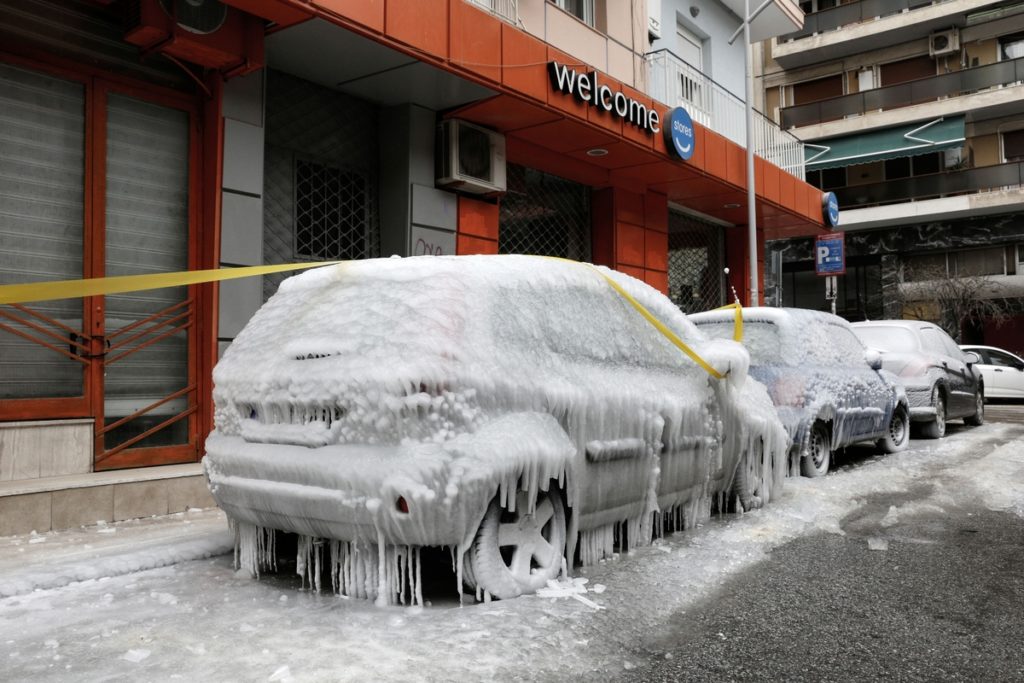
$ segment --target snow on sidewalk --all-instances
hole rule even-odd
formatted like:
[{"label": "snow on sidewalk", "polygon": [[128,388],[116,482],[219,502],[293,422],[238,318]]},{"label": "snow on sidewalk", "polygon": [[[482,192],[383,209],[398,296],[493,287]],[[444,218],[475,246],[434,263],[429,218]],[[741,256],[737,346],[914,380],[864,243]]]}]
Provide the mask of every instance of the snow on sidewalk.
[{"label": "snow on sidewalk", "polygon": [[229,553],[233,546],[233,534],[229,531],[224,513],[215,509],[193,510],[166,516],[139,519],[67,530],[0,538],[0,598],[23,594],[42,589],[60,588],[74,582],[101,579]]}]

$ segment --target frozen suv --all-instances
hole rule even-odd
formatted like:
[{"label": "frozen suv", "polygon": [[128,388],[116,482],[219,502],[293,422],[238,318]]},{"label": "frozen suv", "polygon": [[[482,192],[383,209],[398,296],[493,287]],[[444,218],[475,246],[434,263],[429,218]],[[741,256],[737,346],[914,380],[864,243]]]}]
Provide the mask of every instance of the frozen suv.
[{"label": "frozen suv", "polygon": [[879,350],[882,355],[883,367],[897,375],[906,387],[912,421],[921,423],[921,434],[928,438],[940,438],[945,435],[947,419],[962,418],[967,425],[981,425],[984,421],[984,386],[981,374],[974,365],[980,360],[977,354],[963,352],[946,332],[932,323],[912,320],[885,320],[854,323],[853,330],[867,346]]},{"label": "frozen suv", "polygon": [[[810,310],[782,308],[747,308],[742,311],[744,343],[751,355],[750,375],[766,385],[784,424],[793,438],[794,465],[798,457],[802,474],[812,477],[824,475],[830,467],[832,451],[858,442],[871,441],[888,453],[905,449],[909,439],[909,417],[907,399],[902,386],[894,376],[883,370],[878,351],[868,351],[854,334],[849,323],[835,315]],[[723,310],[692,315],[688,317],[700,330],[718,338],[732,338],[733,312]]]},{"label": "frozen suv", "polygon": [[[665,296],[627,275],[579,263],[524,256],[468,256],[377,259],[322,268],[288,279],[239,334],[214,370],[215,429],[206,442],[205,470],[213,496],[235,526],[238,563],[255,573],[274,562],[275,530],[298,533],[298,569],[315,587],[329,573],[336,592],[386,602],[419,600],[419,549],[429,545],[450,547],[459,584],[502,599],[536,591],[574,562],[595,563],[619,547],[645,544],[666,528],[686,528],[708,517],[714,500],[750,508],[767,501],[785,474],[788,439],[762,384],[745,379],[749,357],[739,343],[706,339]],[[700,368],[638,311],[626,297],[642,306],[722,378]]]}]

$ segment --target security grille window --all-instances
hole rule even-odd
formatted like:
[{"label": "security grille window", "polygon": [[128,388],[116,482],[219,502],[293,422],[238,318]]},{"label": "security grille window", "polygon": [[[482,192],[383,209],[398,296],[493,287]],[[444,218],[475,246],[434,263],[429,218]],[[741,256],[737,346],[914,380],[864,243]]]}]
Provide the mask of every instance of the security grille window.
[{"label": "security grille window", "polygon": [[692,313],[707,310],[720,306],[725,302],[725,287],[723,269],[723,255],[721,228],[676,211],[669,211],[669,251],[668,255],[669,297],[683,312]]},{"label": "security grille window", "polygon": [[515,253],[554,256],[578,260],[590,260],[590,210],[591,194],[590,187],[519,165],[507,164],[507,193],[500,204],[499,252],[505,254]]},{"label": "security grille window", "polygon": [[590,26],[594,26],[595,22],[594,4],[594,0],[549,0],[554,4],[561,9],[573,15],[585,23]]},{"label": "security grille window", "polygon": [[344,260],[364,258],[368,255],[367,242],[369,217],[367,177],[362,173],[330,166],[304,159],[295,159],[295,253],[297,257],[318,260]]}]

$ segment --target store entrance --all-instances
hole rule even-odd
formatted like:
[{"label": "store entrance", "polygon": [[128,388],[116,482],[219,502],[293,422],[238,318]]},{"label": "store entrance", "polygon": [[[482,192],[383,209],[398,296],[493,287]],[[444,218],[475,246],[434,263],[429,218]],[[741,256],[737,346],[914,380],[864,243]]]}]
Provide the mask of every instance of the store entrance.
[{"label": "store entrance", "polygon": [[[187,100],[114,85],[94,76],[79,76],[46,68],[0,63],[0,109],[4,130],[0,148],[0,284],[180,271],[189,269],[194,238],[197,113]],[[96,470],[197,460],[195,298],[191,288],[180,287],[112,295],[0,306],[0,420],[94,419],[94,466]]]}]

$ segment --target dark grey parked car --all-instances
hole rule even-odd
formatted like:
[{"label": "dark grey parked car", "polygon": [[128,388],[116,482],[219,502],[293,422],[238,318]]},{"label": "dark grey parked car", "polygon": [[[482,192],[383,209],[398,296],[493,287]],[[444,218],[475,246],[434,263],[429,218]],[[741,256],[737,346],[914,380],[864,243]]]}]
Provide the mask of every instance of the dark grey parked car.
[{"label": "dark grey parked car", "polygon": [[910,408],[911,421],[922,423],[922,435],[928,438],[941,438],[945,433],[947,419],[963,418],[967,425],[981,425],[984,421],[984,386],[981,372],[974,366],[981,359],[973,352],[963,352],[945,331],[930,322],[909,320],[886,320],[854,323],[853,330],[868,347],[878,349],[882,355],[883,367],[897,375],[905,385]]},{"label": "dark grey parked car", "polygon": [[[865,348],[844,319],[827,313],[801,309],[779,308],[746,308],[742,310],[744,344],[751,356],[750,376],[765,384],[783,423],[793,440],[794,461],[799,456],[801,472],[806,476],[822,476],[829,470],[832,451],[858,442],[871,441],[887,452],[903,450],[909,439],[909,416],[907,400],[900,383],[882,368],[880,354]],[[734,310],[721,310],[689,315],[689,319],[711,337],[733,338]]]}]

